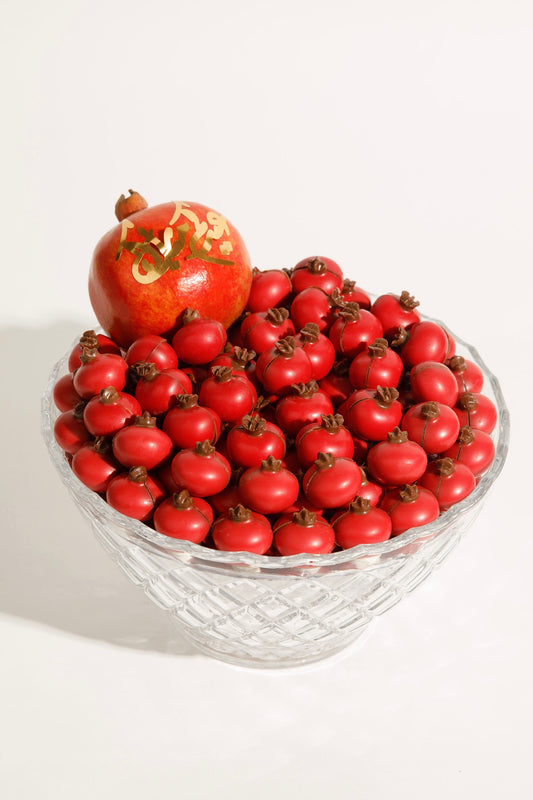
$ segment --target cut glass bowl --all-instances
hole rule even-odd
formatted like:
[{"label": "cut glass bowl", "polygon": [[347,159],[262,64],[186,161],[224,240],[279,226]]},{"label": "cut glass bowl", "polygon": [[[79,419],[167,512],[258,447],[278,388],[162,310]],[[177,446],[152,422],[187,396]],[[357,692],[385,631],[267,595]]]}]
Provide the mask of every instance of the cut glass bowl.
[{"label": "cut glass bowl", "polygon": [[219,551],[159,534],[149,526],[118,513],[77,479],[53,436],[53,425],[58,413],[51,396],[56,381],[67,372],[68,351],[53,367],[42,401],[42,433],[54,465],[81,512],[87,517],[98,540],[132,581],[142,587],[150,599],[172,616],[184,636],[204,653],[221,660],[248,667],[275,668],[296,666],[332,656],[356,640],[373,619],[391,608],[431,574],[453,548],[480,513],[486,495],[502,469],[507,454],[509,435],[509,414],[497,379],[488,369],[475,349],[454,335],[458,353],[481,367],[485,381],[483,392],[498,406],[498,420],[493,435],[496,449],[494,461],[471,494],[433,522],[379,544],[363,545],[326,555],[277,557]]}]

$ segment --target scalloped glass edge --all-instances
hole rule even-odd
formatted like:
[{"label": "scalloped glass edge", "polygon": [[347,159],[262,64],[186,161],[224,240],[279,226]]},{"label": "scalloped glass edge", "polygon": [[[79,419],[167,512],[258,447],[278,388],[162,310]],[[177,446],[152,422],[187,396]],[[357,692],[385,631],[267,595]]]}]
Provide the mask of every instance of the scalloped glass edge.
[{"label": "scalloped glass edge", "polygon": [[[488,368],[476,348],[462,340],[441,321],[421,315],[422,319],[435,321],[451,334],[457,345],[457,353],[474,361],[483,371],[485,383],[483,391],[497,404],[498,420],[492,435],[495,442],[495,456],[491,467],[481,478],[471,494],[438,517],[435,521],[409,530],[382,543],[362,545],[325,555],[266,556],[243,552],[224,552],[186,541],[164,536],[143,523],[128,517],[110,507],[103,498],[86,487],[73,473],[63,452],[57,444],[53,434],[54,421],[58,414],[53,401],[53,389],[57,379],[67,372],[66,366],[70,352],[80,339],[75,340],[67,352],[54,365],[41,400],[41,433],[53,463],[70,492],[80,502],[81,510],[99,520],[107,519],[124,532],[129,540],[138,539],[140,543],[148,544],[170,556],[185,555],[199,564],[213,568],[237,568],[241,571],[249,567],[251,573],[266,571],[271,574],[301,567],[328,568],[345,568],[370,557],[391,556],[419,540],[433,538],[446,530],[475,506],[483,501],[502,469],[507,456],[509,445],[510,417],[498,379]],[[103,332],[96,324],[93,328],[98,332]]]}]

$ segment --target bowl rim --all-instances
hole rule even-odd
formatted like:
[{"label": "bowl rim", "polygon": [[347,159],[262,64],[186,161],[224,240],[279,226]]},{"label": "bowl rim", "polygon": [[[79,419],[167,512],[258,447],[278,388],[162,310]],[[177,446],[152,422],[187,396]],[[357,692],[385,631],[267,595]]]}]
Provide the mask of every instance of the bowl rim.
[{"label": "bowl rim", "polygon": [[[455,343],[465,349],[470,357],[482,370],[491,387],[499,414],[495,430],[498,434],[494,459],[489,469],[481,478],[472,492],[433,521],[422,526],[410,529],[381,543],[364,544],[327,554],[316,555],[305,553],[288,556],[259,555],[245,551],[221,551],[188,541],[165,536],[142,522],[126,516],[112,508],[102,497],[85,486],[73,472],[64,453],[56,442],[53,433],[54,418],[60,413],[53,402],[53,389],[56,382],[65,372],[66,363],[73,348],[80,341],[78,336],[67,352],[54,364],[41,400],[41,433],[53,462],[67,488],[79,499],[85,510],[99,520],[106,519],[126,534],[169,555],[183,555],[212,568],[237,567],[270,572],[291,570],[301,567],[341,567],[357,560],[391,555],[424,538],[432,538],[449,527],[462,516],[483,500],[503,468],[509,449],[510,416],[498,379],[488,368],[477,349],[452,332],[442,321],[421,314],[421,320],[436,322],[453,337]],[[98,333],[104,331],[96,324],[93,329]]]}]

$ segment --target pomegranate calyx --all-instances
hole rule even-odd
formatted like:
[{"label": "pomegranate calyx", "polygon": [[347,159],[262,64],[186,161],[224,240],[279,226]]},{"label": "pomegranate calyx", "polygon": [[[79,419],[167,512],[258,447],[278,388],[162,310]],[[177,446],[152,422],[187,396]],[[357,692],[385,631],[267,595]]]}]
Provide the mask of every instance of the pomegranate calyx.
[{"label": "pomegranate calyx", "polygon": [[123,194],[120,196],[115,205],[115,214],[119,222],[120,222],[134,213],[148,207],[147,201],[137,192],[129,188],[129,196],[127,197]]},{"label": "pomegranate calyx", "polygon": [[279,472],[282,468],[282,464],[281,460],[275,458],[270,454],[266,459],[261,461],[261,470],[269,472]]},{"label": "pomegranate calyx", "polygon": [[326,469],[330,468],[335,465],[336,460],[332,453],[328,452],[319,452],[314,462],[318,469]]},{"label": "pomegranate calyx", "polygon": [[465,392],[460,394],[456,404],[459,409],[467,411],[472,411],[476,409],[478,405],[478,400],[474,393],[470,392]]},{"label": "pomegranate calyx", "polygon": [[368,347],[369,354],[372,359],[381,358],[385,357],[387,352],[388,344],[387,340],[383,338],[376,338]]},{"label": "pomegranate calyx", "polygon": [[419,301],[418,301],[408,292],[404,290],[401,294],[399,298],[399,303],[402,308],[407,311],[413,310],[415,308],[419,305]]},{"label": "pomegranate calyx", "polygon": [[400,348],[406,343],[409,338],[409,334],[407,330],[403,327],[399,326],[396,331],[393,338],[391,339],[390,346],[396,348]]},{"label": "pomegranate calyx", "polygon": [[99,396],[99,400],[105,405],[110,405],[119,401],[120,395],[116,388],[112,386],[108,386],[100,390]]},{"label": "pomegranate calyx", "polygon": [[302,507],[299,512],[294,512],[292,517],[292,521],[304,527],[309,527],[313,526],[316,522],[317,517],[316,513],[304,507]]},{"label": "pomegranate calyx", "polygon": [[236,522],[244,522],[248,521],[251,517],[252,513],[250,509],[240,503],[233,507],[228,508],[228,516],[231,521]]},{"label": "pomegranate calyx", "polygon": [[176,394],[177,405],[182,409],[187,409],[195,407],[199,405],[198,400],[198,394]]},{"label": "pomegranate calyx", "polygon": [[200,456],[207,457],[212,455],[215,453],[216,449],[208,439],[196,442],[194,449],[195,454]]},{"label": "pomegranate calyx", "polygon": [[440,410],[437,402],[433,401],[429,401],[423,404],[420,410],[421,416],[426,419],[434,419],[440,416]]},{"label": "pomegranate calyx", "polygon": [[174,508],[181,510],[190,508],[194,506],[193,499],[188,490],[184,488],[182,491],[176,492],[172,494],[172,501]]},{"label": "pomegranate calyx", "polygon": [[254,436],[259,436],[265,431],[266,425],[266,420],[262,417],[256,414],[254,415],[245,415],[242,419],[241,424],[239,427],[248,433]]},{"label": "pomegranate calyx", "polygon": [[455,373],[460,373],[465,371],[467,367],[466,361],[464,357],[459,355],[455,355],[444,363]]},{"label": "pomegranate calyx", "polygon": [[148,428],[156,428],[156,417],[152,416],[148,411],[144,411],[142,415],[136,416],[135,421],[135,425],[139,427]]},{"label": "pomegranate calyx", "polygon": [[419,490],[417,484],[404,484],[402,488],[399,491],[399,495],[401,502],[407,503],[414,502],[418,498],[419,494]]},{"label": "pomegranate calyx", "polygon": [[457,440],[458,443],[462,445],[467,445],[472,443],[475,438],[475,434],[473,428],[469,426],[462,426],[460,429]]},{"label": "pomegranate calyx", "polygon": [[383,408],[388,408],[399,398],[399,391],[394,387],[385,387],[377,386],[377,387],[374,393],[374,399],[379,406]]},{"label": "pomegranate calyx", "polygon": [[357,322],[360,318],[360,307],[358,303],[354,302],[348,302],[340,309],[339,314],[343,319],[346,323],[353,322]]},{"label": "pomegranate calyx", "polygon": [[439,475],[443,477],[447,477],[454,473],[455,469],[455,464],[452,458],[444,457],[445,458],[438,459],[433,462],[435,470]]},{"label": "pomegranate calyx", "polygon": [[308,260],[305,265],[308,271],[312,274],[317,275],[325,273],[327,270],[327,266],[325,262],[318,257],[313,257]]},{"label": "pomegranate calyx", "polygon": [[350,502],[348,508],[350,513],[354,513],[360,515],[369,513],[372,507],[371,503],[369,499],[361,496],[356,496],[352,502]]},{"label": "pomegranate calyx", "polygon": [[182,325],[186,325],[200,318],[200,312],[194,308],[188,307],[183,311],[182,318]]},{"label": "pomegranate calyx", "polygon": [[134,373],[137,377],[142,379],[146,381],[150,381],[156,378],[160,371],[159,370],[154,362],[139,361],[132,365],[132,369]]},{"label": "pomegranate calyx", "polygon": [[226,382],[232,379],[233,374],[233,370],[231,366],[215,366],[211,368],[211,372],[216,381],[220,383]]},{"label": "pomegranate calyx", "polygon": [[286,308],[269,308],[266,315],[266,319],[275,326],[280,326],[288,319],[289,315],[289,310]]},{"label": "pomegranate calyx", "polygon": [[291,358],[294,354],[296,346],[296,339],[292,336],[287,336],[277,342],[274,347],[274,350],[276,354],[284,358]]},{"label": "pomegranate calyx", "polygon": [[341,414],[321,414],[321,427],[325,429],[329,433],[336,434],[343,427],[344,419]]},{"label": "pomegranate calyx", "polygon": [[108,453],[111,449],[111,442],[109,438],[105,436],[97,436],[93,443],[93,447],[94,451],[100,454],[104,454]]},{"label": "pomegranate calyx", "polygon": [[148,473],[147,469],[143,466],[134,466],[130,468],[128,473],[129,479],[136,483],[146,483],[148,479]]},{"label": "pomegranate calyx", "polygon": [[394,444],[400,444],[404,443],[408,441],[408,435],[406,431],[402,431],[397,425],[392,431],[387,433],[387,440]]},{"label": "pomegranate calyx", "polygon": [[299,332],[299,334],[305,345],[306,344],[313,344],[317,342],[319,337],[320,329],[317,323],[308,322],[304,326]]},{"label": "pomegranate calyx", "polygon": [[310,398],[319,390],[319,386],[316,380],[312,380],[306,383],[301,382],[292,384],[291,387],[298,396],[304,398]]}]

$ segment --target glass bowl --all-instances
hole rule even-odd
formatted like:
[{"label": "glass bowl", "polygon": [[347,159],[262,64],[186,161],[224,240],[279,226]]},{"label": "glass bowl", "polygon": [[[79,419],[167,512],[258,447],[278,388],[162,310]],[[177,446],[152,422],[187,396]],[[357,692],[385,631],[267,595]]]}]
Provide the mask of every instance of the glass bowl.
[{"label": "glass bowl", "polygon": [[509,414],[497,379],[487,368],[476,349],[452,334],[457,344],[457,353],[475,362],[483,371],[485,382],[483,391],[498,407],[498,420],[493,435],[496,451],[493,463],[471,494],[430,524],[409,530],[385,542],[317,556],[301,555],[285,557],[261,556],[243,552],[223,552],[161,535],[146,525],[116,511],[77,479],[53,436],[53,425],[58,413],[51,395],[56,381],[67,372],[68,351],[54,366],[42,399],[42,433],[54,465],[81,512],[87,517],[98,540],[132,581],[142,587],[151,600],[171,614],[183,633],[199,650],[215,658],[238,665],[263,668],[292,667],[330,657],[355,641],[375,618],[391,608],[431,574],[453,548],[481,511],[484,499],[502,469],[507,454],[509,435]]}]

